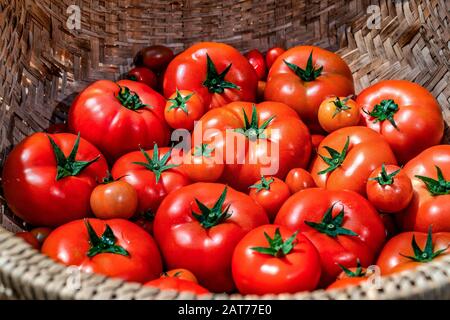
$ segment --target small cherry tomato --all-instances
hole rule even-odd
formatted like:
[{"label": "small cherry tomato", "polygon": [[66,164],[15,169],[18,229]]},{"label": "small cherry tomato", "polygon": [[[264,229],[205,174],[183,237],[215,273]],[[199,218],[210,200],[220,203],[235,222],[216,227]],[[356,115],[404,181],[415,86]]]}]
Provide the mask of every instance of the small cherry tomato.
[{"label": "small cherry tomato", "polygon": [[294,168],[289,171],[286,177],[285,181],[291,193],[293,194],[301,190],[309,188],[312,188],[316,187],[314,180],[309,172],[302,168]]},{"label": "small cherry tomato", "polygon": [[157,77],[153,71],[145,67],[135,67],[130,70],[127,74],[127,79],[144,83],[154,89],[156,89],[157,85]]},{"label": "small cherry tomato", "polygon": [[96,186],[92,192],[90,199],[91,208],[95,216],[100,219],[114,219],[118,218],[127,219],[131,218],[136,212],[138,201],[137,193],[133,187],[128,183],[126,181],[118,180],[111,182],[107,180],[102,184]]},{"label": "small cherry tomato", "polygon": [[357,285],[363,282],[368,280],[367,270],[361,266],[359,259],[357,259],[357,266],[352,268],[347,268],[342,265],[338,266],[343,270],[339,276],[337,277],[336,281],[327,287],[327,290],[342,288],[352,285]]},{"label": "small cherry tomato", "polygon": [[384,212],[393,213],[398,212],[406,208],[409,204],[413,195],[413,190],[411,181],[405,173],[401,171],[401,168],[395,165],[389,165],[385,166],[384,163],[382,166],[375,169],[371,174],[367,182],[366,189],[367,196],[370,202],[379,210]]},{"label": "small cherry tomato", "polygon": [[23,232],[18,232],[14,235],[21,238],[35,249],[38,250],[40,249],[40,244],[39,242],[34,235],[30,232],[25,231]]},{"label": "small cherry tomato", "polygon": [[194,122],[199,119],[203,116],[205,109],[201,97],[197,94],[191,91],[187,90],[180,90],[176,89],[176,92],[171,95],[168,100],[165,107],[164,115],[167,122],[172,128],[177,129],[183,128],[191,131],[194,127]]},{"label": "small cherry tomato", "polygon": [[279,56],[285,52],[286,51],[282,48],[278,47],[274,47],[270,49],[269,49],[266,54],[266,65],[268,69],[270,69],[272,65]]},{"label": "small cherry tomato", "polygon": [[179,292],[188,292],[199,295],[209,293],[209,291],[195,282],[174,277],[165,277],[146,282],[145,286],[155,287],[161,290],[173,290]]},{"label": "small cherry tomato", "polygon": [[260,51],[256,49],[254,49],[245,54],[245,56],[253,67],[254,68],[259,80],[264,80],[267,72],[266,65],[264,57]]},{"label": "small cherry tomato", "polygon": [[216,159],[215,154],[215,148],[212,146],[207,144],[203,144],[193,148],[189,153],[185,154],[183,163],[184,167],[184,171],[189,178],[194,182],[216,182],[221,176],[224,170],[224,166],[222,162],[222,158]]},{"label": "small cherry tomato", "polygon": [[320,104],[318,112],[318,118],[320,126],[327,132],[332,132],[338,129],[345,127],[354,126],[358,125],[360,118],[360,112],[359,108],[354,100],[350,99],[350,97],[328,97]]},{"label": "small cherry tomato", "polygon": [[262,176],[257,182],[249,187],[250,189],[249,195],[253,199],[263,207],[268,215],[270,221],[273,221],[278,211],[284,203],[290,196],[290,191],[288,185],[283,181],[275,177],[267,177]]},{"label": "small cherry tomato", "polygon": [[154,45],[141,49],[136,56],[134,62],[136,66],[145,66],[156,72],[160,72],[163,71],[174,57],[173,51],[169,48],[165,46],[159,45]]},{"label": "small cherry tomato", "polygon": [[52,229],[45,227],[38,227],[40,228],[35,228],[30,231],[31,234],[36,238],[40,245],[42,245],[42,244],[49,234],[51,233]]},{"label": "small cherry tomato", "polygon": [[176,268],[178,269],[174,269],[164,272],[161,277],[163,278],[170,277],[174,277],[176,278],[194,282],[197,283],[198,283],[198,281],[194,274],[190,271],[186,269],[182,268]]}]

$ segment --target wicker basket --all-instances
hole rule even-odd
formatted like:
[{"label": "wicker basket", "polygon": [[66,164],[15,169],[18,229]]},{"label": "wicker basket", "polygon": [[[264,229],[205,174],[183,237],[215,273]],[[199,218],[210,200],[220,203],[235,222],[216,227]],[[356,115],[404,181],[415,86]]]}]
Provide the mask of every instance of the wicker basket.
[{"label": "wicker basket", "polygon": [[[0,168],[10,148],[28,135],[47,127],[50,123],[64,121],[69,103],[82,87],[96,79],[116,79],[131,66],[133,56],[142,46],[163,42],[178,51],[198,41],[211,40],[229,43],[243,51],[253,48],[264,50],[274,45],[292,46],[299,44],[314,44],[337,51],[349,64],[353,72],[357,91],[381,79],[396,78],[414,80],[430,90],[442,106],[446,122],[450,124],[450,1],[446,0],[326,0],[225,0],[219,1],[193,0],[0,0]],[[0,228],[0,298],[75,299],[153,299],[196,298],[190,294],[158,290],[93,274],[80,274],[79,290],[67,284],[73,280],[72,271],[40,254],[9,232],[21,229],[25,226],[9,213],[1,195]],[[331,292],[319,291],[289,295],[272,295],[262,297],[269,299],[339,299],[450,298],[450,257],[421,266],[416,270],[382,278],[380,288],[357,286]],[[73,4],[80,6],[81,30],[71,29],[67,24],[68,17],[75,13]],[[214,299],[257,298],[261,297],[218,294],[206,296]]]}]

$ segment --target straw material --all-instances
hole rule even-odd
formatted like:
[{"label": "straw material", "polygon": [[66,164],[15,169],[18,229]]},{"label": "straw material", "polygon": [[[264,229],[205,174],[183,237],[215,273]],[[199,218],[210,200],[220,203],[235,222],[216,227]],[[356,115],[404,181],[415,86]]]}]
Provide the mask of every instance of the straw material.
[{"label": "straw material", "polygon": [[[348,62],[353,72],[357,91],[382,79],[408,79],[425,86],[438,100],[443,110],[446,123],[450,123],[450,2],[446,0],[350,0],[313,1],[309,0],[223,0],[219,2],[204,0],[105,0],[0,0],[0,168],[11,148],[26,136],[47,127],[50,123],[63,122],[72,99],[85,85],[97,79],[117,79],[130,68],[134,54],[144,46],[160,43],[168,45],[178,52],[196,42],[206,40],[227,42],[244,51],[255,47],[263,51],[275,44],[289,47],[300,44],[313,44],[336,51]],[[96,275],[75,272],[51,261],[8,232],[19,230],[25,226],[9,212],[0,194],[0,298],[69,299],[167,299],[198,298],[186,293],[166,292]],[[380,288],[358,286],[329,292],[319,291],[292,295],[248,296],[244,298],[283,299],[450,299],[450,256],[389,278],[383,276]],[[70,30],[66,23],[69,16],[66,9],[75,2],[81,9],[81,30]],[[237,295],[214,294],[199,298],[228,299],[243,298]],[[380,28],[376,28],[378,21],[369,18],[378,8],[381,15]],[[450,133],[447,126],[446,141],[450,140]]]}]

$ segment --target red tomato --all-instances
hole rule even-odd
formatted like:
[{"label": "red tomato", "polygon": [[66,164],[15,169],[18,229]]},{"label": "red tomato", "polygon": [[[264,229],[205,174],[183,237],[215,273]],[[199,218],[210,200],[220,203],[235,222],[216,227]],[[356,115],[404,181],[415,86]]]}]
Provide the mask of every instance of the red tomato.
[{"label": "red tomato", "polygon": [[154,233],[164,258],[165,264],[168,268],[186,268],[195,274],[201,285],[214,292],[229,292],[233,290],[234,286],[231,273],[231,258],[235,247],[245,234],[260,225],[268,224],[268,218],[263,208],[247,195],[221,184],[213,183],[195,183],[170,193],[162,202],[155,217],[154,226]]},{"label": "red tomato", "polygon": [[288,186],[291,193],[293,194],[301,190],[309,188],[312,188],[316,187],[314,180],[309,172],[304,169],[300,168],[294,168],[289,171],[286,177],[285,181]]},{"label": "red tomato", "polygon": [[169,48],[165,46],[161,45],[154,45],[141,49],[136,55],[134,63],[138,66],[144,66],[156,72],[159,72],[163,71],[174,57],[173,51]]},{"label": "red tomato", "polygon": [[260,51],[256,49],[254,49],[245,54],[245,56],[253,67],[258,77],[258,80],[264,80],[267,72],[266,65],[264,57]]},{"label": "red tomato", "polygon": [[361,112],[365,124],[370,128],[382,134],[390,145],[400,163],[405,163],[417,155],[426,148],[440,143],[443,136],[444,128],[444,123],[442,113],[439,105],[431,93],[419,85],[405,80],[385,80],[367,88],[359,94],[356,101],[361,108]]},{"label": "red tomato", "polygon": [[311,136],[313,148],[316,150],[317,150],[320,144],[325,137],[324,135],[316,134],[312,134]]},{"label": "red tomato", "polygon": [[66,123],[56,123],[51,125],[44,131],[47,133],[53,134],[58,133],[66,133],[68,132],[68,128]]},{"label": "red tomato", "polygon": [[361,266],[358,259],[357,267],[349,268],[343,267],[345,266],[340,266],[343,271],[341,273],[333,283],[327,287],[327,290],[337,289],[344,288],[348,286],[361,284],[369,279],[367,273],[366,269]]},{"label": "red tomato", "polygon": [[166,278],[161,278],[150,281],[145,284],[145,286],[155,287],[161,290],[173,290],[179,292],[189,292],[197,295],[206,294],[210,292],[203,287],[196,283],[191,281],[182,279],[175,277],[164,277]]},{"label": "red tomato", "polygon": [[157,77],[154,72],[149,69],[145,67],[135,67],[128,71],[127,75],[127,79],[134,81],[142,82],[143,83],[154,89],[156,89],[157,85]]},{"label": "red tomato", "polygon": [[249,232],[237,245],[232,258],[232,275],[240,294],[259,294],[295,293],[301,291],[310,291],[315,289],[319,281],[321,272],[320,257],[315,247],[303,234],[296,232],[292,233],[288,228],[271,225],[263,225]]},{"label": "red tomato", "polygon": [[36,133],[26,138],[13,149],[6,160],[3,170],[2,178],[4,194],[9,207],[20,218],[32,225],[53,227],[77,219],[87,217],[90,213],[89,199],[92,191],[99,181],[105,177],[108,168],[105,159],[95,147],[87,141],[72,134],[66,133],[54,134]]},{"label": "red tomato", "polygon": [[138,196],[138,207],[137,211],[142,213],[150,210],[155,212],[162,200],[170,193],[191,182],[181,169],[178,164],[174,164],[172,160],[170,148],[159,148],[156,144],[154,149],[149,151],[142,150],[128,153],[117,160],[112,169],[112,175],[114,179],[119,179],[120,177],[134,187]]},{"label": "red tomato", "polygon": [[402,171],[400,167],[393,165],[384,166],[384,164],[381,166],[374,170],[369,177],[366,187],[366,191],[368,199],[378,210],[391,213],[398,212],[407,207],[411,200],[413,195],[413,191],[411,181],[407,175]]},{"label": "red tomato", "polygon": [[223,107],[208,111],[200,120],[199,124],[194,128],[193,139],[194,143],[198,145],[197,136],[204,138],[202,143],[210,143],[223,158],[225,165],[222,181],[239,190],[247,192],[249,186],[263,175],[273,175],[283,180],[288,171],[295,167],[305,167],[308,163],[311,151],[311,139],[307,128],[292,109],[282,103],[270,102],[264,102],[257,105],[247,102],[234,102]]},{"label": "red tomato", "polygon": [[175,93],[170,96],[166,104],[164,114],[165,118],[167,122],[172,128],[177,129],[183,128],[191,131],[194,127],[194,122],[198,120],[204,113],[204,106],[200,96],[191,91],[185,90],[180,91],[177,89]]},{"label": "red tomato", "polygon": [[152,147],[154,143],[165,147],[169,140],[169,130],[164,119],[164,111],[165,101],[163,97],[145,84],[129,80],[121,80],[116,83],[108,80],[100,80],[90,85],[81,92],[74,101],[69,111],[68,124],[71,132],[80,132],[82,137],[86,139],[98,147],[109,161],[113,161],[125,153],[136,150],[140,147],[147,149]]},{"label": "red tomato", "polygon": [[384,225],[386,229],[386,238],[389,239],[393,237],[395,235],[399,233],[399,230],[395,219],[393,215],[391,214],[384,213],[380,213],[380,218],[381,216]]},{"label": "red tomato", "polygon": [[221,176],[223,172],[224,168],[222,159],[217,159],[216,154],[215,147],[207,144],[201,144],[191,149],[191,151],[184,156],[184,160],[183,165],[184,171],[190,179],[194,182],[216,182]]},{"label": "red tomato", "polygon": [[93,214],[100,219],[111,219],[116,218],[129,219],[135,214],[138,202],[138,197],[136,191],[129,183],[117,179],[116,181],[106,182],[95,187],[90,197],[90,204]]},{"label": "red tomato", "polygon": [[148,210],[140,213],[132,219],[133,222],[142,228],[150,234],[153,235],[153,229],[154,213],[150,210]]},{"label": "red tomato", "polygon": [[256,183],[249,187],[250,189],[249,195],[253,199],[263,207],[268,215],[270,222],[274,220],[276,215],[283,204],[290,196],[290,190],[288,186],[284,181],[279,179],[275,177],[267,177],[262,176]]},{"label": "red tomato", "polygon": [[30,232],[23,231],[25,232],[18,232],[14,235],[16,236],[20,238],[21,238],[35,249],[38,250],[40,249],[40,244],[36,237]]},{"label": "red tomato", "polygon": [[31,230],[30,233],[36,238],[39,243],[39,246],[41,246],[44,241],[48,236],[51,233],[52,229],[44,227],[39,227]]},{"label": "red tomato", "polygon": [[69,266],[78,266],[82,271],[97,273],[112,277],[117,277],[127,281],[134,281],[143,283],[159,277],[162,271],[161,257],[155,242],[151,236],[133,223],[123,219],[100,220],[96,219],[86,219],[73,221],[57,228],[47,237],[42,247],[42,252],[57,261]]},{"label": "red tomato", "polygon": [[267,51],[265,59],[266,61],[267,68],[270,69],[273,64],[279,56],[283,54],[285,51],[285,49],[278,47],[273,47]]},{"label": "red tomato", "polygon": [[257,92],[257,97],[256,101],[259,102],[263,102],[264,100],[264,93],[266,85],[266,81],[258,81]]},{"label": "red tomato", "polygon": [[403,230],[408,230],[426,232],[429,225],[432,225],[435,232],[450,232],[450,145],[439,145],[428,148],[406,164],[403,170],[407,176],[411,179],[414,191],[413,198],[409,205],[402,214],[398,215],[400,225]]},{"label": "red tomato", "polygon": [[360,121],[360,112],[359,108],[354,100],[350,99],[350,97],[329,97],[324,100],[320,105],[318,111],[318,118],[320,125],[324,130],[328,132],[332,132],[343,127],[354,126],[358,125]]},{"label": "red tomato", "polygon": [[177,89],[194,91],[201,97],[206,109],[214,108],[222,106],[230,102],[239,100],[248,101],[255,101],[258,81],[256,73],[246,58],[239,53],[236,49],[223,43],[203,42],[194,45],[180,54],[170,63],[165,72],[163,84],[165,97],[169,97]]},{"label": "red tomato", "polygon": [[334,191],[317,188],[313,188],[300,191],[291,196],[281,208],[275,220],[275,224],[285,226],[293,230],[302,232],[317,248],[321,257],[322,269],[321,286],[328,285],[341,273],[338,263],[348,268],[354,266],[356,259],[360,259],[362,266],[366,267],[372,263],[384,243],[386,234],[384,225],[378,213],[367,200],[357,193],[350,191]]},{"label": "red tomato", "polygon": [[298,46],[288,50],[278,58],[270,69],[267,80],[267,85],[265,91],[265,99],[268,100],[282,102],[296,110],[300,117],[309,127],[313,131],[321,130],[318,120],[318,109],[323,100],[329,96],[338,96],[345,97],[354,94],[354,88],[352,74],[348,66],[344,60],[336,54],[321,48],[312,46]]},{"label": "red tomato", "polygon": [[450,255],[450,233],[446,232],[440,232],[432,234],[431,226],[427,233],[419,232],[405,232],[397,235],[388,241],[381,252],[376,263],[380,268],[382,274],[386,275],[406,270],[412,269],[422,264]]},{"label": "red tomato", "polygon": [[313,178],[318,186],[333,190],[341,190],[346,189],[355,191],[363,195],[366,193],[366,183],[372,171],[383,164],[397,164],[396,159],[390,147],[380,134],[368,128],[355,126],[357,127],[346,127],[333,132],[322,141],[319,147],[318,155],[312,163],[311,172]]},{"label": "red tomato", "polygon": [[180,279],[191,281],[197,283],[198,283],[198,281],[194,274],[190,271],[186,269],[180,268],[176,268],[178,269],[173,269],[163,273],[161,277],[162,278],[170,277],[174,277]]}]

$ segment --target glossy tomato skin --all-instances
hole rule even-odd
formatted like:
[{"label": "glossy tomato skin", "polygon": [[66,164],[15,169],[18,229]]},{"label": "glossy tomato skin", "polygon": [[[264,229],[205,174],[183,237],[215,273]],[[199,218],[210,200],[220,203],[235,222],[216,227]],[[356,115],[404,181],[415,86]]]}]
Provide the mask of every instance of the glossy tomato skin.
[{"label": "glossy tomato skin", "polygon": [[341,165],[331,172],[318,174],[329,167],[329,166],[320,156],[316,157],[311,166],[311,174],[318,186],[333,190],[342,190],[346,189],[358,192],[364,196],[366,192],[366,183],[372,171],[383,164],[397,164],[396,159],[390,147],[380,134],[368,128],[360,126],[346,127],[335,131],[328,135],[319,145],[318,153],[323,156],[330,157],[324,146],[328,146],[339,152],[343,150],[348,137],[349,139],[349,147],[344,160]]},{"label": "glossy tomato skin", "polygon": [[[190,183],[190,180],[180,166],[172,168],[162,172],[159,180],[157,183],[155,173],[144,166],[133,162],[146,162],[146,158],[141,151],[136,151],[127,154],[118,159],[115,163],[111,172],[114,179],[121,178],[133,186],[137,193],[138,199],[137,213],[144,213],[150,210],[155,213],[162,200],[170,193]],[[167,153],[171,151],[168,147],[158,149],[158,154],[160,159]],[[154,150],[146,150],[147,153],[152,159]],[[175,164],[170,156],[167,165]]]},{"label": "glossy tomato skin", "polygon": [[275,47],[271,48],[267,51],[265,59],[266,61],[267,68],[270,69],[273,64],[278,57],[283,54],[286,50],[280,47]]},{"label": "glossy tomato skin", "polygon": [[141,49],[138,53],[135,58],[135,64],[139,66],[144,66],[156,72],[162,72],[167,66],[174,57],[173,51],[169,48],[165,46],[161,45],[153,45],[148,47]]},{"label": "glossy tomato skin", "polygon": [[288,254],[281,258],[266,254],[256,252],[251,248],[258,247],[268,247],[268,242],[264,235],[264,231],[273,239],[275,231],[278,227],[284,241],[294,234],[289,228],[272,225],[263,225],[249,232],[237,245],[232,258],[232,268],[233,278],[236,284],[237,288],[241,294],[256,294],[261,295],[265,294],[290,293],[294,293],[302,291],[310,291],[315,289],[319,282],[321,270],[320,261],[320,257],[314,245],[301,233],[297,234],[294,248]]},{"label": "glossy tomato skin", "polygon": [[199,295],[211,293],[207,289],[196,283],[195,282],[175,277],[165,277],[146,282],[145,286],[155,287],[161,290],[173,290],[179,292],[187,292]]},{"label": "glossy tomato skin", "polygon": [[[318,47],[310,46],[298,46],[288,50],[277,58],[270,69],[267,79],[267,83],[265,91],[265,99],[271,101],[276,101],[285,103],[295,110],[313,132],[321,130],[318,120],[318,110],[321,103],[325,98],[332,95],[345,97],[354,94],[354,86],[351,72],[344,60],[334,53]],[[294,64],[305,70],[311,51],[313,64],[316,68],[323,67],[321,74],[315,80],[305,81],[298,76],[288,67],[284,61]]]},{"label": "glossy tomato skin", "polygon": [[138,202],[138,197],[134,188],[128,183],[124,181],[118,180],[105,184],[101,184],[94,188],[90,198],[90,204],[92,211],[97,218],[102,219],[111,219],[116,218],[129,219],[135,214]]},{"label": "glossy tomato skin", "polygon": [[[163,84],[165,97],[169,97],[177,89],[194,91],[201,97],[207,110],[213,108],[222,106],[230,102],[239,100],[248,101],[255,101],[258,81],[256,73],[246,58],[239,53],[236,49],[223,43],[203,42],[192,46],[177,56],[169,65],[165,73]],[[207,58],[206,54],[208,54],[215,66],[218,73],[223,72],[231,63],[231,67],[225,77],[225,81],[231,82],[241,89],[225,88],[222,93],[216,93],[212,92],[203,84],[206,79],[207,71]]]},{"label": "glossy tomato skin", "polygon": [[311,175],[308,171],[302,168],[294,168],[289,171],[286,177],[285,181],[288,186],[291,193],[292,194],[304,189],[317,187]]},{"label": "glossy tomato skin", "polygon": [[[299,230],[312,242],[319,252],[322,264],[321,286],[326,286],[336,279],[342,270],[337,263],[349,268],[354,266],[355,261],[359,258],[362,266],[366,267],[373,263],[376,255],[382,247],[386,236],[385,228],[379,214],[367,200],[357,193],[350,191],[335,191],[318,188],[312,188],[299,191],[290,197],[281,208],[275,220],[275,224],[287,227],[294,231]],[[321,232],[306,224],[305,221],[321,223],[324,213],[335,203],[332,213],[333,218],[344,208],[344,216],[342,227],[354,232],[358,235],[339,235],[333,237]]]},{"label": "glossy tomato skin", "polygon": [[2,179],[4,194],[9,207],[17,216],[32,225],[39,226],[54,227],[73,220],[89,216],[91,212],[89,204],[89,198],[92,191],[99,181],[105,177],[108,168],[105,159],[97,148],[87,141],[81,138],[76,158],[77,161],[90,161],[100,156],[98,160],[94,162],[84,169],[76,176],[70,176],[57,180],[57,164],[54,152],[48,137],[51,137],[60,148],[66,157],[70,154],[77,138],[74,134],[66,133],[52,134],[36,133],[21,141],[11,152],[5,162]]},{"label": "glossy tomato skin", "polygon": [[195,201],[197,199],[207,206],[212,207],[223,192],[225,185],[216,183],[195,183],[170,193],[163,201],[157,211],[154,223],[154,234],[168,268],[186,268],[195,274],[200,284],[213,292],[229,292],[233,290],[234,286],[231,273],[231,259],[235,247],[245,234],[260,225],[267,224],[269,221],[264,209],[247,195],[228,187],[223,209],[230,205],[229,211],[232,215],[220,223],[210,228],[205,228],[192,216],[192,211],[199,213],[200,211]]},{"label": "glossy tomato skin", "polygon": [[382,185],[377,181],[372,179],[380,176],[382,169],[381,167],[376,168],[369,177],[366,187],[366,193],[369,200],[375,207],[377,209],[383,212],[395,213],[405,209],[411,201],[413,194],[412,184],[410,178],[402,171],[400,167],[393,165],[385,166],[386,173],[389,175],[399,170],[401,171],[394,176],[391,184]]},{"label": "glossy tomato skin", "polygon": [[437,180],[437,174],[436,165],[440,168],[446,181],[450,181],[450,145],[439,145],[428,148],[406,164],[403,169],[405,173],[411,180],[414,191],[412,200],[407,208],[398,217],[399,223],[402,229],[406,231],[415,231],[426,232],[429,226],[433,225],[433,232],[450,232],[450,194],[442,195],[433,195],[428,189],[423,181],[416,177],[416,175],[425,176]]},{"label": "glossy tomato skin", "polygon": [[39,227],[31,230],[30,233],[38,240],[39,244],[40,247],[42,244],[48,236],[51,233],[52,229],[44,227]]},{"label": "glossy tomato skin", "polygon": [[[419,248],[424,249],[427,239],[427,233],[423,232],[404,232],[395,236],[386,243],[379,255],[376,265],[379,266],[382,275],[386,275],[406,270],[412,269],[420,265],[424,263],[416,262],[404,256],[414,256],[412,245],[412,239],[414,235]],[[450,233],[446,232],[440,232],[432,234],[433,250],[436,251],[447,248],[442,254],[434,259],[439,259],[450,254],[450,250],[449,246],[450,240]]]},{"label": "glossy tomato skin", "polygon": [[[165,99],[155,91],[143,83],[129,80],[121,80],[115,83],[108,80],[99,80],[90,85],[81,92],[74,101],[69,111],[68,122],[70,131],[76,133],[80,132],[82,137],[89,141],[99,148],[107,159],[111,162],[128,152],[138,150],[140,146],[145,149],[151,148],[155,142],[161,146],[167,145],[169,138],[169,130],[164,118]],[[119,86],[127,88],[138,95],[140,100],[145,106],[137,110],[132,110],[123,106],[117,97],[119,93]]]},{"label": "glossy tomato skin", "polygon": [[260,51],[256,49],[254,49],[245,54],[245,56],[253,67],[258,77],[258,80],[263,80],[265,79],[267,70],[265,61],[264,57]]},{"label": "glossy tomato skin", "polygon": [[154,89],[156,89],[157,85],[157,77],[154,72],[149,69],[145,67],[135,67],[128,71],[127,76],[129,80],[141,82],[145,84]]},{"label": "glossy tomato skin", "polygon": [[[337,97],[331,97],[327,98],[320,104],[318,112],[318,118],[320,126],[327,132],[332,132],[343,127],[354,126],[358,125],[360,121],[360,111],[358,106],[354,100],[343,97],[339,97],[337,101]],[[336,106],[336,102],[340,107],[342,103],[342,109],[340,109]]]},{"label": "glossy tomato skin", "polygon": [[[262,206],[265,210],[269,217],[270,222],[274,220],[276,215],[283,204],[289,197],[291,193],[289,187],[284,181],[279,179],[275,177],[268,177],[265,179],[269,180],[273,179],[273,182],[271,182],[267,189],[263,188],[259,190],[256,188],[251,188],[249,193],[250,197]],[[261,180],[258,180],[254,185],[261,183]]]},{"label": "glossy tomato skin", "polygon": [[[419,85],[409,81],[403,80],[384,80],[362,91],[358,96],[356,100],[361,109],[361,114],[366,126],[382,134],[390,145],[396,156],[399,162],[403,164],[414,157],[427,148],[440,143],[443,136],[444,128],[444,123],[442,113],[439,105],[431,93]],[[398,105],[398,111],[392,116],[398,128],[395,128],[391,122],[387,120],[374,122],[376,119],[366,113],[373,111],[373,108],[383,100],[388,100],[391,99]]]},{"label": "glossy tomato skin", "polygon": [[102,236],[107,224],[111,228],[116,240],[115,244],[125,249],[130,254],[128,256],[112,253],[100,253],[92,257],[86,255],[91,246],[86,226],[84,220],[75,220],[59,227],[52,232],[44,242],[42,249],[42,253],[47,255],[53,259],[68,266],[77,266],[84,271],[97,273],[112,277],[116,277],[128,281],[133,281],[144,283],[153,279],[158,278],[162,271],[162,264],[160,254],[155,242],[151,236],[142,229],[131,222],[123,219],[112,219],[108,220],[92,219],[87,219],[98,236]]},{"label": "glossy tomato skin", "polygon": [[191,91],[185,90],[180,90],[179,93],[180,96],[185,99],[190,96],[184,105],[186,109],[184,110],[178,107],[173,107],[174,103],[169,99],[174,99],[177,97],[177,93],[172,94],[167,102],[165,106],[164,112],[164,116],[166,120],[170,127],[174,129],[185,129],[191,131],[194,127],[194,122],[198,120],[203,115],[205,110],[203,102],[200,97],[200,96]]},{"label": "glossy tomato skin", "polygon": [[[224,170],[220,181],[228,184],[232,187],[241,191],[247,192],[249,186],[259,179],[263,175],[270,175],[283,179],[289,170],[296,167],[306,167],[311,153],[311,141],[308,129],[295,112],[285,104],[273,102],[264,102],[257,105],[249,102],[233,102],[221,108],[217,108],[209,111],[200,119],[201,123],[194,128],[193,141],[197,143],[196,138],[198,134],[203,138],[203,142],[210,143],[215,146],[217,152],[223,156]],[[250,122],[251,114],[255,105],[259,126],[272,118],[265,130],[265,137],[252,141],[243,134],[235,130],[244,127],[244,111]],[[243,148],[239,149],[243,144]]]}]

